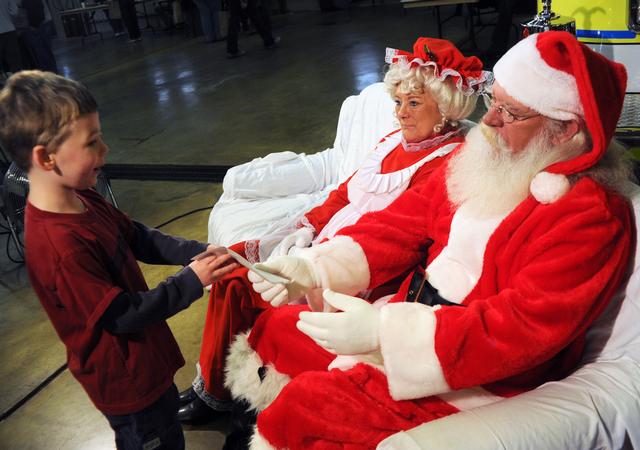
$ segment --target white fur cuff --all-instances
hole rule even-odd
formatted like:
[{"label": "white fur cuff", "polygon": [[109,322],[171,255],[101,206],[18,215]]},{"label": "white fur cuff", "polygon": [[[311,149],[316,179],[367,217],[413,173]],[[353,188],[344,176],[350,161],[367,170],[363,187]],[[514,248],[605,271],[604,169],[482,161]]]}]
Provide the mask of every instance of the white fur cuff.
[{"label": "white fur cuff", "polygon": [[354,295],[368,287],[370,282],[370,275],[369,268],[365,253],[358,243],[348,236],[338,236],[326,242],[300,251],[299,256],[311,262],[320,281],[322,289],[330,289],[334,291],[350,295]]},{"label": "white fur cuff", "polygon": [[264,365],[260,357],[250,345],[247,338],[249,331],[237,335],[230,347],[225,366],[225,387],[229,389],[234,399],[244,399],[250,404],[251,408],[260,412],[270,405],[286,384],[290,381],[290,377],[279,372],[272,366],[268,365],[263,381],[258,374],[258,370]]},{"label": "white fur cuff", "polygon": [[439,360],[435,352],[435,338],[436,320],[434,308],[417,303],[389,303],[381,309],[380,320],[380,341],[385,370],[388,380],[391,396],[396,400],[404,400],[420,398],[447,392],[451,390],[445,379]]}]

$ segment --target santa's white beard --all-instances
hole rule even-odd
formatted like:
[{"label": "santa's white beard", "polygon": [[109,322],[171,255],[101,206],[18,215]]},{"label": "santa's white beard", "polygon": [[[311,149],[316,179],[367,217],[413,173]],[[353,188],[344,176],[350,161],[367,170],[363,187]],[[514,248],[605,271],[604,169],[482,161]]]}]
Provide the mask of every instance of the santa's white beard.
[{"label": "santa's white beard", "polygon": [[451,160],[447,176],[447,186],[450,200],[457,206],[465,205],[476,217],[488,217],[505,214],[513,209],[528,196],[530,183],[534,176],[548,166],[562,159],[561,155],[566,156],[566,150],[559,148],[553,148],[549,145],[550,137],[544,130],[530,142],[526,148],[516,153],[511,150],[493,128],[482,123],[470,130],[465,140],[465,144]]}]

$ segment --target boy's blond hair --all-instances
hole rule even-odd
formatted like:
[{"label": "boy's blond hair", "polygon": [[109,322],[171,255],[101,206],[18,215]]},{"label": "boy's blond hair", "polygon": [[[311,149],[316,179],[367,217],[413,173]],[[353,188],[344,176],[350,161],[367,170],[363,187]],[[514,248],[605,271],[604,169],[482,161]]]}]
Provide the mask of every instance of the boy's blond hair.
[{"label": "boy's blond hair", "polygon": [[27,171],[31,166],[31,151],[37,145],[44,145],[49,153],[55,153],[56,149],[69,137],[71,124],[81,116],[97,111],[97,102],[87,88],[80,83],[52,73],[33,70],[19,72],[10,77],[5,86],[0,92],[0,141],[18,167]]}]

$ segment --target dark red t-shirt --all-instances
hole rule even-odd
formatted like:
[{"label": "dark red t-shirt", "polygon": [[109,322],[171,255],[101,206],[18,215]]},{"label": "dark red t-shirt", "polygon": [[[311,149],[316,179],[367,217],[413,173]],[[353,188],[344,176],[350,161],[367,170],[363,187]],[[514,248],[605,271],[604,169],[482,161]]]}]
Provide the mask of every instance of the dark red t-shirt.
[{"label": "dark red t-shirt", "polygon": [[25,237],[27,268],[32,285],[60,338],[66,346],[69,370],[82,385],[97,408],[106,414],[117,415],[132,413],[147,407],[160,397],[172,383],[176,371],[185,363],[175,339],[165,321],[146,326],[139,332],[122,335],[109,334],[98,322],[114,298],[123,292],[145,292],[148,288],[132,250],[135,231],[133,223],[127,216],[110,205],[95,191],[77,192],[88,210],[81,214],[66,214],[45,212],[28,203],[25,216]]}]

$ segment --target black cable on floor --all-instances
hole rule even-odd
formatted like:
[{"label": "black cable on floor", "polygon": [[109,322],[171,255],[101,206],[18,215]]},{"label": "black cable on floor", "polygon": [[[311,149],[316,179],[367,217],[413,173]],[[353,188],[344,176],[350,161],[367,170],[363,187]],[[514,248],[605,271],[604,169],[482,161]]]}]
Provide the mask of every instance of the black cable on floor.
[{"label": "black cable on floor", "polygon": [[[6,254],[9,260],[14,263],[17,264],[22,264],[25,262],[24,259],[19,259],[17,260],[12,257],[10,251],[10,243],[14,241],[13,240],[10,232],[7,238],[6,245]],[[21,243],[17,244],[15,245],[21,245]],[[18,249],[18,253],[20,253],[19,251]]]},{"label": "black cable on floor", "polygon": [[32,398],[45,387],[53,381],[59,375],[68,367],[66,363],[60,367],[54,371],[54,372],[35,388],[0,416],[0,422],[4,421],[4,420],[10,416]]},{"label": "black cable on floor", "polygon": [[[11,229],[9,226],[5,226],[3,223],[0,223],[0,236],[7,235],[7,238],[5,250],[7,257],[10,261],[16,264],[23,264],[25,260],[21,259],[14,259],[11,254],[10,250],[11,242],[13,242],[13,234]],[[20,248],[16,248],[17,252],[21,256]],[[19,242],[14,244],[22,246],[22,242],[18,241]],[[19,240],[19,236],[15,237]]]},{"label": "black cable on floor", "polygon": [[183,214],[173,217],[173,218],[158,225],[154,228],[158,229],[180,219],[195,213],[206,210],[209,210],[213,208],[213,205],[209,206],[195,209]]}]

